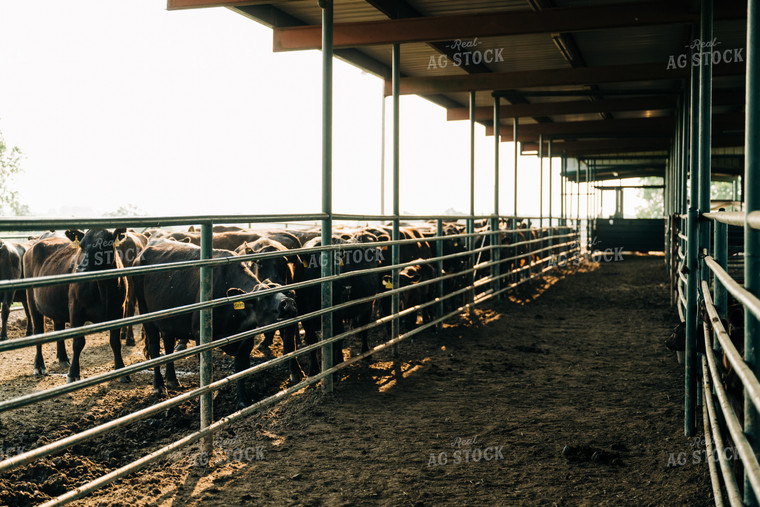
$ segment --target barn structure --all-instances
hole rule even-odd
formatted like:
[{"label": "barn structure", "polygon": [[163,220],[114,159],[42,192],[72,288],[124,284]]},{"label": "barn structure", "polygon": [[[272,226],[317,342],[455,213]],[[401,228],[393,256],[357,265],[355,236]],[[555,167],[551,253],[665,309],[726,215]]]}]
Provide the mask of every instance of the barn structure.
[{"label": "barn structure", "polygon": [[[463,238],[474,238],[478,224],[487,228],[484,243],[467,240],[469,250],[493,248],[486,281],[476,282],[473,266],[471,284],[459,291],[469,298],[454,314],[521,284],[520,278],[501,271],[496,231],[517,232],[517,203],[527,196],[519,190],[517,150],[512,168],[498,167],[501,142],[515,142],[521,152],[562,161],[561,181],[542,178],[538,198],[560,194],[560,210],[542,201],[540,217],[530,217],[549,233],[529,243],[553,256],[579,253],[571,240],[596,238],[629,251],[664,251],[673,305],[678,308],[684,336],[684,434],[695,435],[703,418],[710,453],[715,445],[721,460],[708,460],[716,503],[756,505],[759,496],[760,406],[760,264],[760,168],[756,145],[758,112],[758,6],[756,1],[670,0],[666,1],[524,0],[290,0],[284,1],[168,0],[168,9],[225,7],[272,28],[274,51],[323,50],[322,210],[305,217],[210,217],[108,220],[109,226],[202,224],[200,307],[202,353],[211,352],[210,289],[203,280],[211,275],[211,224],[246,221],[321,220],[321,245],[330,245],[335,220],[390,220],[392,267],[401,265],[401,224],[399,186],[399,97],[415,93],[447,109],[448,120],[471,122],[470,212]],[[361,217],[335,214],[332,208],[332,61],[337,57],[385,80],[385,92],[393,104],[393,198],[391,214]],[[650,176],[663,177],[664,219],[640,220],[622,218],[624,187],[614,180]],[[475,216],[474,124],[482,124],[494,141],[494,210],[488,217]],[[181,440],[182,445],[206,438],[229,421],[214,421],[210,409],[211,376],[201,360],[201,430]],[[163,456],[178,446],[174,445],[56,499],[62,503],[76,499]],[[0,462],[0,473],[74,444],[69,440]],[[40,230],[68,225],[63,221],[2,220],[2,230]],[[62,330],[0,346],[0,351],[72,337],[77,332]],[[77,389],[77,381],[51,393],[0,402],[0,412]],[[399,294],[391,293],[392,339],[382,347],[395,347],[406,335],[398,330]],[[514,210],[499,209],[499,180],[513,177]],[[711,182],[733,181],[735,196],[727,201],[711,201]],[[327,352],[322,355],[322,374],[312,378],[331,390],[335,366]],[[617,212],[611,217],[598,217],[601,198],[614,194]],[[321,284],[321,316],[335,303],[330,282]],[[335,340],[331,317],[321,321],[325,352]],[[744,465],[738,477],[722,450],[731,445]],[[444,217],[415,217],[437,221],[433,240],[442,245]],[[42,279],[31,282],[0,282],[0,289],[53,283]],[[336,265],[321,262],[321,277],[334,281]],[[97,377],[107,380],[141,368],[135,365]],[[443,320],[443,281],[439,279],[438,322]],[[87,228],[106,225],[106,221],[81,220],[75,224]],[[389,288],[399,290],[399,268],[393,268]],[[118,327],[119,323],[103,323],[87,329],[95,332]],[[232,419],[266,406],[267,400],[236,413]],[[579,217],[580,200],[586,199],[587,218]],[[82,280],[81,275],[66,275],[58,281]],[[175,358],[192,356],[192,350],[171,354]],[[135,274],[148,273],[147,268],[129,268]],[[730,401],[742,398],[743,411]],[[444,258],[444,249],[438,248],[436,262]],[[304,387],[300,383],[287,390],[286,394]],[[528,270],[543,273],[541,263]],[[149,367],[167,362],[153,358]]]}]

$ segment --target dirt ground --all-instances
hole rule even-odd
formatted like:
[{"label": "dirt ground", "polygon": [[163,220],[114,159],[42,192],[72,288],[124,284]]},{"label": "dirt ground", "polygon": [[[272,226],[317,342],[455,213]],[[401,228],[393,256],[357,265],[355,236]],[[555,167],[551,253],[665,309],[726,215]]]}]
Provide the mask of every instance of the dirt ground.
[{"label": "dirt ground", "polygon": [[[306,389],[276,407],[242,421],[215,437],[215,454],[208,460],[193,446],[79,501],[79,505],[490,505],[711,505],[708,466],[703,462],[678,465],[672,457],[695,451],[697,441],[683,437],[683,369],[663,344],[676,322],[669,305],[663,258],[627,256],[623,262],[582,265],[502,302],[487,303],[473,314],[401,345],[398,361],[385,351],[369,366],[355,365],[344,371],[333,395],[324,395],[317,389]],[[29,505],[41,502],[121,466],[198,428],[197,403],[191,403],[1,476],[0,505]],[[8,455],[20,446],[26,450],[155,403],[148,372],[132,376],[132,383],[98,386],[41,404],[0,414],[0,445]],[[55,364],[53,345],[44,348],[50,375],[40,380],[31,375],[33,350],[0,355],[0,398],[4,399],[65,382],[65,372]],[[112,356],[104,336],[90,338],[82,356],[83,377],[111,368]],[[282,368],[248,382],[259,398],[286,386],[287,371]],[[177,363],[184,387],[197,387],[197,359],[190,358]],[[217,417],[233,412],[235,393],[231,387],[218,393],[213,406]],[[215,372],[231,372],[231,358],[215,354]],[[124,349],[127,365],[143,359],[139,346]]]}]

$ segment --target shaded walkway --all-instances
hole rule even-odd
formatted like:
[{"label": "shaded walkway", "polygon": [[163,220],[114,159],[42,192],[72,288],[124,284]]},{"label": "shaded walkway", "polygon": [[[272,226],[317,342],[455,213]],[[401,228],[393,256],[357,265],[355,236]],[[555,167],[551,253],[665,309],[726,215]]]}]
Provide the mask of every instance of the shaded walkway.
[{"label": "shaded walkway", "polygon": [[[245,500],[254,504],[295,505],[508,505],[561,504],[698,505],[711,503],[706,463],[693,464],[694,441],[682,436],[683,374],[673,355],[663,347],[675,319],[670,310],[662,258],[629,257],[623,262],[603,264],[594,270],[583,269],[558,281],[533,301],[523,304],[511,301],[478,310],[482,324],[456,323],[437,336],[430,334],[401,347],[405,379],[390,382],[391,362],[351,370],[333,396],[324,398],[308,392],[216,439],[219,445],[241,450],[238,459],[213,467],[209,473],[191,465],[191,452],[85,501],[94,504],[109,498],[131,503],[154,501],[165,504],[233,505]],[[244,451],[259,446],[259,461],[245,459]],[[671,466],[680,453],[688,453],[688,463]]]}]

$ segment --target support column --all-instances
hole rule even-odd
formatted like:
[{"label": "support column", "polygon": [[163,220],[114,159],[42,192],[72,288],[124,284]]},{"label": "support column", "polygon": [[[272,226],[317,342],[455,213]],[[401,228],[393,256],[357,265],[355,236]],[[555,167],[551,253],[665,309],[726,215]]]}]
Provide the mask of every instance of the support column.
[{"label": "support column", "polygon": [[[501,239],[500,235],[499,200],[500,185],[499,184],[499,166],[500,162],[499,158],[500,138],[500,98],[494,95],[494,110],[493,114],[494,128],[494,215],[492,222],[491,230],[496,233],[491,236],[490,244],[497,247],[492,250],[492,258],[495,263],[491,271],[492,277],[495,281],[492,287],[494,291],[498,292],[501,288],[501,281],[500,279],[501,267],[499,263],[501,251],[500,252]],[[498,299],[501,299],[501,294]]]},{"label": "support column", "polygon": [[[470,141],[470,217],[467,221],[467,234],[474,234],[475,197],[475,110],[476,104],[474,91],[469,91],[469,98]],[[475,294],[474,282],[477,274],[473,271],[468,278],[470,283],[471,289],[468,293],[469,295],[468,300],[469,304],[474,302]],[[477,244],[475,237],[471,236],[467,240],[468,249],[472,252]],[[476,261],[475,255],[471,253],[469,265],[474,268]],[[470,307],[470,312],[474,312],[474,308]]]},{"label": "support column", "polygon": [[539,172],[540,176],[539,187],[539,230],[543,229],[543,182],[544,178],[543,173],[543,135],[539,133],[539,146],[538,150],[539,164]]},{"label": "support column", "polygon": [[[760,7],[758,0],[749,0],[747,36],[745,148],[744,196],[745,200],[744,210],[748,214],[760,209],[760,153],[757,138],[760,133],[760,68]],[[760,231],[750,228],[745,218],[744,235],[744,260],[745,288],[755,296],[760,296]],[[750,311],[745,310],[745,333],[744,337],[745,359],[755,376],[760,377],[760,324]],[[753,404],[747,396],[745,391],[744,413],[744,431],[755,453],[760,452],[760,422]],[[758,504],[745,474],[744,488],[745,494],[745,504],[754,505]]]},{"label": "support column", "polygon": [[699,194],[698,173],[699,145],[698,141],[699,123],[698,105],[699,91],[698,69],[691,66],[691,98],[690,102],[691,116],[691,142],[689,172],[690,186],[690,200],[688,209],[687,228],[687,283],[685,327],[686,338],[685,342],[685,405],[684,432],[686,436],[692,436],[695,430],[696,384],[697,360],[696,352],[697,316],[698,265],[698,214]]},{"label": "support column", "polygon": [[518,214],[517,216],[518,211],[517,202],[518,174],[518,158],[519,154],[518,143],[518,126],[519,122],[516,116],[513,120],[513,131],[514,155],[514,206],[513,215],[515,219],[515,227]]},{"label": "support column", "polygon": [[[392,48],[392,84],[393,106],[393,211],[392,240],[397,242],[400,238],[399,229],[399,220],[400,208],[399,204],[400,172],[399,164],[400,134],[400,95],[399,91],[400,75],[400,44],[396,43]],[[399,263],[400,255],[400,247],[397,243],[391,247],[392,255],[392,263],[395,267]],[[400,295],[395,293],[392,297],[392,314],[397,315],[400,308]],[[392,340],[400,335],[399,319],[395,316],[392,320]],[[399,288],[399,269],[394,267],[392,271],[392,285],[394,289]],[[393,350],[394,357],[398,357],[398,344],[394,344]]]},{"label": "support column", "polygon": [[[333,59],[333,0],[320,0],[319,4],[322,9],[322,163],[322,212],[328,216],[322,220],[321,241],[323,246],[332,245],[332,139]],[[333,301],[332,282],[322,282],[321,287],[321,309],[331,308]],[[321,277],[333,276],[333,255],[326,251],[320,254]],[[333,344],[327,344],[321,348],[321,362],[322,372],[330,369],[333,365]],[[327,340],[333,336],[333,316],[331,312],[322,316],[321,321],[322,341]],[[332,374],[323,379],[322,387],[325,392],[332,392],[334,379]]]},{"label": "support column", "polygon": [[[213,299],[213,268],[209,266],[200,267],[199,302],[206,302]],[[208,350],[200,354],[200,373],[199,386],[203,387],[213,383],[213,350]],[[213,339],[213,331],[212,308],[200,309],[200,345],[210,344]],[[200,396],[200,430],[205,429],[213,423],[213,409],[212,392]],[[201,228],[201,260],[212,259],[212,223],[202,223]],[[213,449],[213,435],[209,435],[201,442],[201,452],[205,452],[210,460]],[[165,351],[169,354],[174,351]]]}]

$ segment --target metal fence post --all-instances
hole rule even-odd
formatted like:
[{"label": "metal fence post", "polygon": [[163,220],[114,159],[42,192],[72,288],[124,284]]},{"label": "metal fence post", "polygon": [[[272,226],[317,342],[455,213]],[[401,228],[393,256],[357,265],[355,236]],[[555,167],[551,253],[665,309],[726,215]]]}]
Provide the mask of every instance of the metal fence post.
[{"label": "metal fence post", "polygon": [[[213,268],[209,266],[200,267],[199,302],[205,302],[213,299]],[[203,345],[212,342],[213,336],[212,308],[200,309],[200,344]],[[200,388],[213,382],[213,354],[211,350],[200,353]],[[212,394],[208,393],[200,396],[200,428],[205,429],[213,423],[213,407]],[[211,259],[213,254],[212,245],[212,223],[201,223],[201,260]],[[213,435],[203,439],[201,446],[201,452],[205,452],[209,457],[212,451]],[[173,351],[165,351],[169,353]]]},{"label": "metal fence post", "polygon": [[[744,186],[743,196],[745,200],[744,210],[747,216],[760,208],[760,158],[757,137],[760,133],[760,98],[757,87],[760,83],[760,39],[758,33],[760,29],[760,7],[757,0],[750,0],[748,6],[746,81],[745,159]],[[752,229],[745,217],[744,234],[744,260],[745,288],[755,296],[760,296],[760,231]],[[745,310],[745,332],[744,337],[745,359],[754,374],[760,378],[760,324],[750,311]],[[760,423],[757,412],[745,389],[744,410],[745,414],[744,427],[745,433],[756,454],[760,451]],[[745,504],[758,503],[745,473],[744,489],[745,493]]]},{"label": "metal fence post", "polygon": [[[470,91],[469,96],[470,137],[470,218],[467,222],[467,228],[468,234],[474,234],[475,199],[475,133],[474,135],[475,119],[476,97],[474,91]],[[469,276],[471,289],[469,292],[468,303],[474,303],[475,295],[475,289],[474,285],[476,278],[476,272],[473,270]],[[477,242],[475,236],[470,236],[467,242],[470,252],[474,250]],[[476,262],[476,258],[473,252],[470,256],[470,267],[474,269]],[[474,307],[470,307],[470,314],[474,311]]]},{"label": "metal fence post", "polygon": [[[443,281],[439,278],[444,275],[443,266],[443,261],[438,259],[437,265],[439,280],[437,284],[438,302],[436,306],[437,310],[437,317],[438,319],[442,318],[444,314],[443,299],[444,290]],[[436,235],[440,238],[443,237],[443,221],[439,217],[436,221]],[[444,255],[443,241],[441,238],[436,241],[436,256],[440,257]],[[436,325],[436,329],[440,331],[442,328],[442,323],[440,322]]]},{"label": "metal fence post", "polygon": [[[499,263],[501,254],[500,245],[501,244],[500,237],[499,200],[500,189],[499,186],[499,168],[500,162],[499,158],[500,138],[500,96],[494,96],[494,111],[493,113],[494,125],[494,217],[492,220],[491,231],[496,233],[491,235],[490,245],[497,247],[492,250],[492,259],[495,263],[492,268],[491,273],[494,280],[493,290],[497,292],[501,289],[501,278],[500,280],[501,267]],[[503,295],[499,294],[497,298],[502,299]]]},{"label": "metal fence post", "polygon": [[[322,105],[322,210],[328,216],[322,220],[322,227],[321,234],[322,246],[332,245],[332,112],[333,70],[332,66],[333,48],[333,0],[320,0],[319,4],[322,9],[322,64],[323,68]],[[320,254],[321,275],[326,278],[333,275],[333,256],[329,250]],[[321,350],[321,362],[322,372],[330,369],[333,365],[333,344],[326,344]],[[322,316],[321,322],[322,340],[327,340],[333,336],[333,313],[328,313]],[[321,283],[321,309],[332,307],[332,282]],[[323,379],[322,386],[324,392],[332,392],[334,387],[334,375],[328,375]]]},{"label": "metal fence post", "polygon": [[[400,197],[399,190],[400,183],[399,174],[400,169],[399,162],[400,136],[400,95],[399,91],[400,75],[400,44],[396,43],[392,45],[392,83],[393,105],[393,209],[392,241],[398,241],[400,237],[399,230],[399,201]],[[391,324],[392,338],[398,337],[400,333],[399,320],[397,316],[400,308],[400,297],[397,293],[392,295],[392,306],[391,310],[394,317]],[[400,247],[397,243],[391,246],[392,258],[392,263],[395,267],[400,261]],[[392,271],[392,285],[394,289],[399,288],[399,269],[394,267]],[[393,356],[398,358],[399,352],[398,343],[393,348]]]},{"label": "metal fence post", "polygon": [[695,429],[696,385],[696,374],[697,294],[699,268],[698,259],[698,232],[697,225],[699,199],[698,184],[698,161],[699,153],[698,139],[699,125],[698,102],[698,70],[691,66],[691,132],[690,169],[689,173],[690,181],[690,198],[687,222],[688,236],[686,253],[687,271],[685,350],[684,366],[685,370],[685,405],[684,432],[686,436],[691,436]]},{"label": "metal fence post", "polygon": [[[714,220],[713,249],[713,256],[716,262],[726,271],[727,266],[727,246],[728,226],[718,220]],[[720,318],[726,318],[727,308],[727,291],[716,275],[713,275],[714,303]],[[720,349],[717,337],[714,337],[713,344],[714,350]],[[726,211],[723,207],[719,211]]]}]

